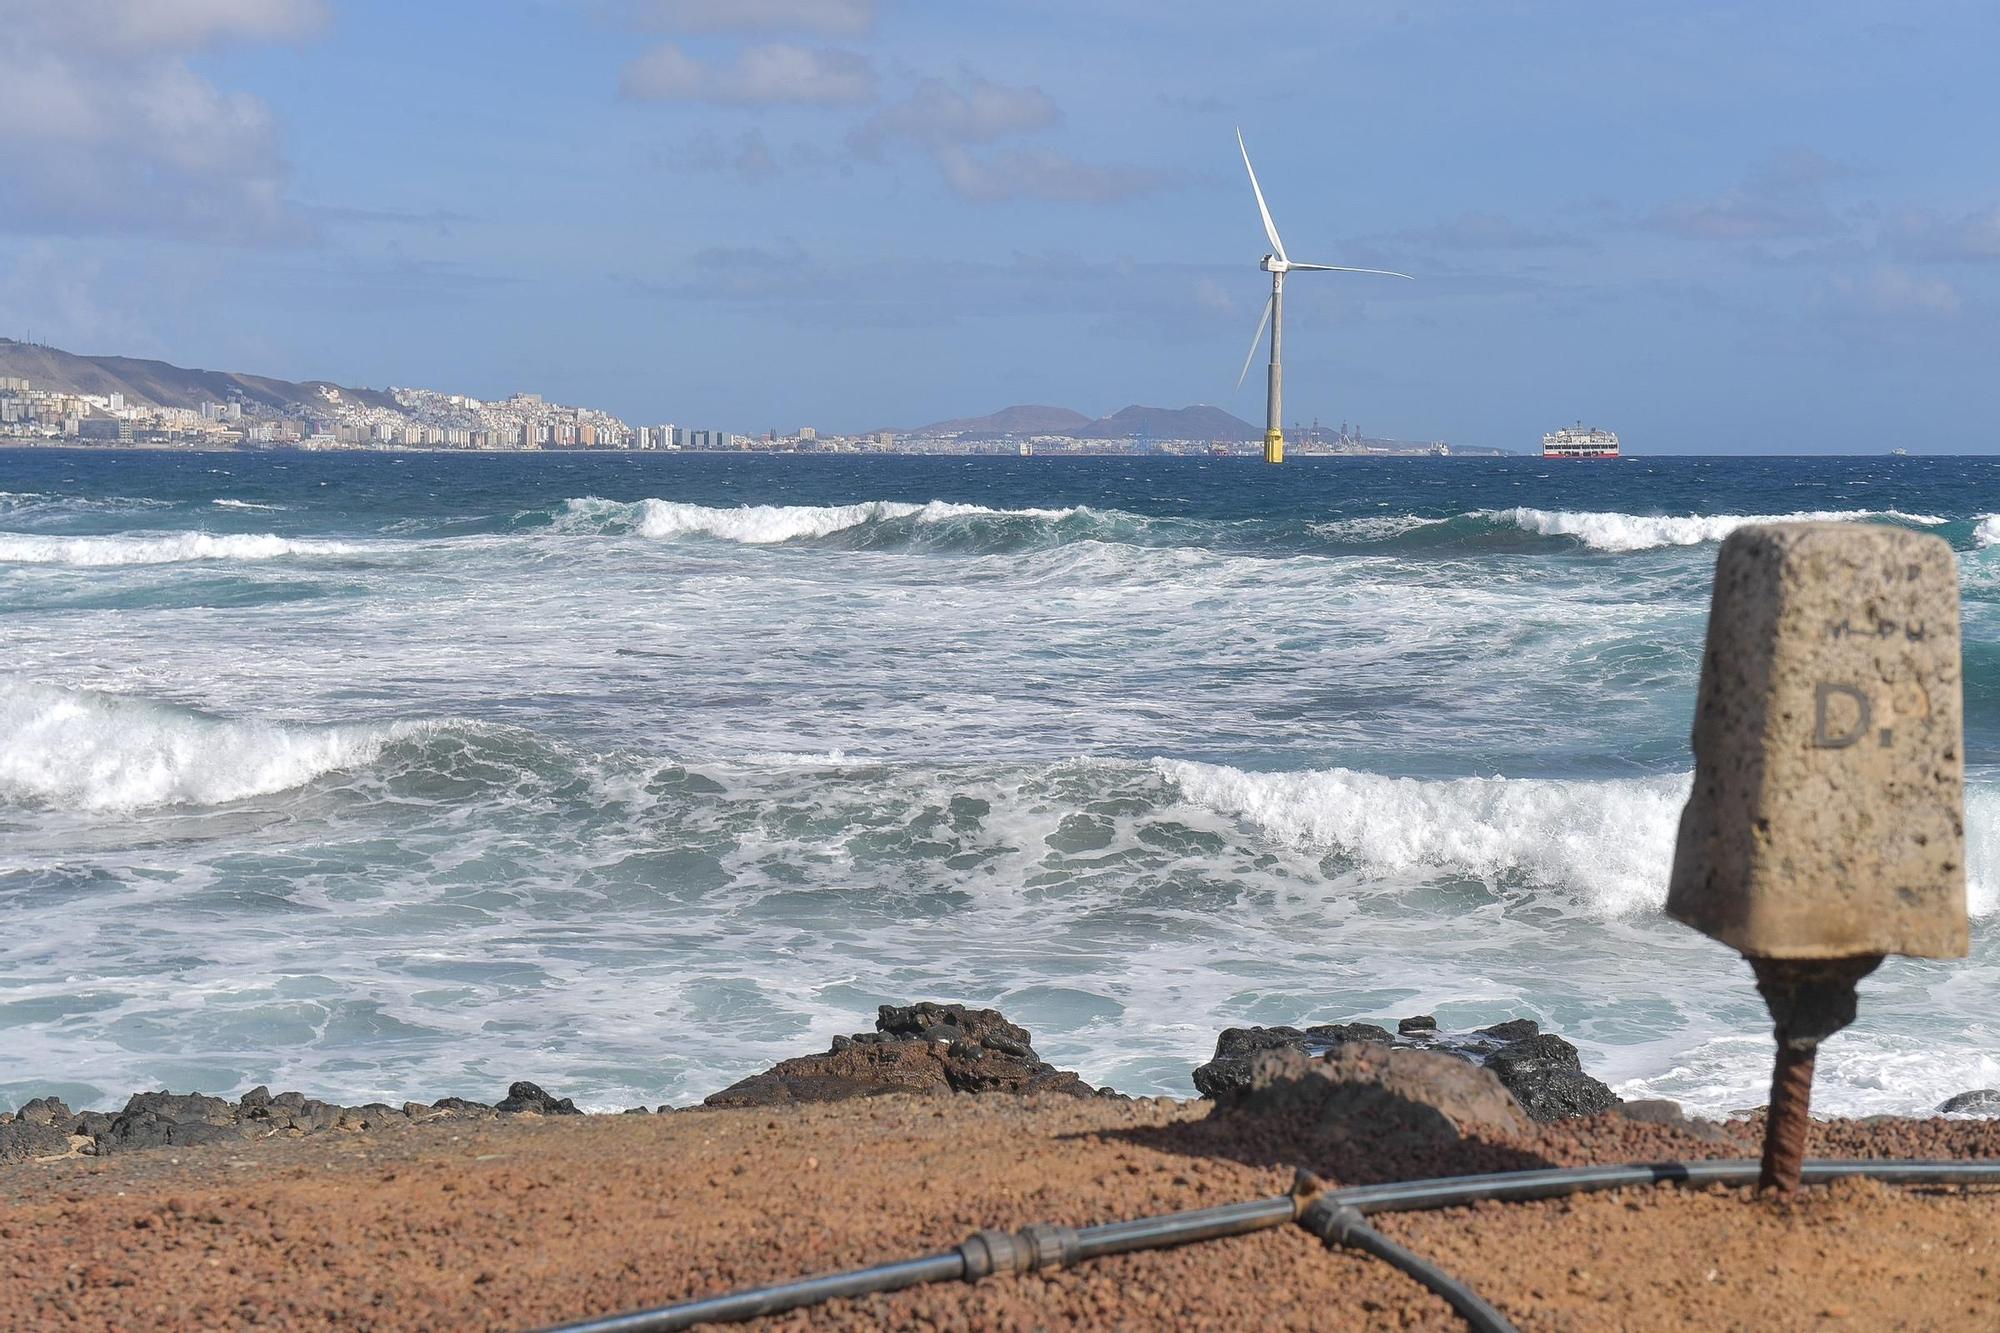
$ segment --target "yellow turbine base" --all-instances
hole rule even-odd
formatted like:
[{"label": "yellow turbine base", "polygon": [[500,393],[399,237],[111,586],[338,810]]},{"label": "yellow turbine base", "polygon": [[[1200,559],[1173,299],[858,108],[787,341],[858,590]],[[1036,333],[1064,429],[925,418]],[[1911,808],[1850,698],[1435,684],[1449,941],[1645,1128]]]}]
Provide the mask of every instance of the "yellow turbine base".
[{"label": "yellow turbine base", "polygon": [[1264,441],[1264,461],[1268,464],[1282,464],[1284,460],[1284,440],[1280,430],[1267,430]]}]

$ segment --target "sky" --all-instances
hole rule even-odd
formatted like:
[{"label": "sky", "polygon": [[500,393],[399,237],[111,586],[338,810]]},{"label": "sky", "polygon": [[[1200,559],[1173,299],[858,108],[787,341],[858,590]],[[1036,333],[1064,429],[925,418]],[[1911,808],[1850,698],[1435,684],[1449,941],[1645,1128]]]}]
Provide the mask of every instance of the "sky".
[{"label": "sky", "polygon": [[1971,1],[1603,4],[1602,0],[1275,0],[1254,6],[1157,0],[0,0],[0,335],[205,367],[500,397],[520,389],[653,422],[749,432],[897,428],[1029,402],[1087,411],[1209,402],[1261,422],[1261,368],[1235,386],[1268,290],[1266,243],[1233,136],[1242,129],[1292,259],[1410,271],[1418,281],[1308,272],[1287,283],[1287,420],[1355,423],[1371,434],[1523,450],[1575,419],[1617,430],[1634,453],[2000,450],[2000,79],[2000,6]]}]

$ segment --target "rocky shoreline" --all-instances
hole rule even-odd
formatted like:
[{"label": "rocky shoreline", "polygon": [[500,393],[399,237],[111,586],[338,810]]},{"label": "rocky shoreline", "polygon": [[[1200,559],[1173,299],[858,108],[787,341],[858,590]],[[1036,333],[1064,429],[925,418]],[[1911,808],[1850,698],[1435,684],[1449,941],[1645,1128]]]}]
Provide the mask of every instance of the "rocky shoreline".
[{"label": "rocky shoreline", "polygon": [[[1689,1118],[1671,1101],[1625,1102],[1583,1069],[1577,1047],[1528,1018],[1465,1031],[1442,1030],[1429,1015],[1398,1019],[1393,1029],[1371,1023],[1235,1028],[1220,1033],[1212,1059],[1193,1070],[1195,1088],[1221,1112],[1295,1110],[1305,1098],[1326,1118],[1368,1117],[1379,1134],[1387,1120],[1422,1133],[1478,1127],[1507,1130],[1616,1112],[1626,1118],[1711,1138],[1717,1127]],[[629,1108],[623,1115],[829,1103],[895,1094],[1044,1096],[1132,1100],[1047,1063],[1034,1051],[1031,1033],[994,1010],[924,1001],[906,1006],[881,1006],[874,1031],[834,1037],[827,1051],[793,1058],[732,1084],[693,1107]],[[533,1082],[516,1081],[492,1104],[461,1098],[345,1106],[258,1086],[233,1101],[200,1093],[138,1092],[119,1110],[73,1110],[52,1096],[30,1100],[15,1113],[0,1113],[0,1164],[328,1133],[393,1132],[428,1124],[582,1114],[570,1099],[555,1097]],[[1980,1088],[1949,1098],[1937,1112],[2000,1117],[2000,1091]]]}]

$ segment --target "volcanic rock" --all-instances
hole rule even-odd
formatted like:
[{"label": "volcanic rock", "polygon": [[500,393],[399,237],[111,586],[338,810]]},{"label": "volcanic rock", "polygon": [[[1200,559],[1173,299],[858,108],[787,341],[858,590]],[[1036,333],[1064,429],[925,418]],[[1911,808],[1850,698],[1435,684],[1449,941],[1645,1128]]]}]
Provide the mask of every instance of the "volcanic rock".
[{"label": "volcanic rock", "polygon": [[1621,1102],[1605,1084],[1582,1072],[1577,1048],[1553,1034],[1539,1034],[1506,1045],[1486,1059],[1486,1068],[1493,1072],[1535,1120],[1545,1122],[1600,1113],[1617,1107]]},{"label": "volcanic rock", "polygon": [[75,1120],[75,1115],[60,1099],[53,1097],[31,1099],[19,1109],[17,1120],[36,1125],[52,1125],[66,1129]]},{"label": "volcanic rock", "polygon": [[1193,1070],[1193,1081],[1202,1095],[1219,1101],[1250,1090],[1253,1057],[1265,1050],[1289,1048],[1313,1055],[1348,1041],[1395,1042],[1387,1030],[1371,1024],[1352,1023],[1332,1025],[1319,1025],[1302,1030],[1286,1026],[1226,1029],[1219,1037],[1212,1061]]},{"label": "volcanic rock", "polygon": [[1042,1093],[1088,1096],[1096,1093],[1073,1072],[1056,1070],[1038,1057],[1031,1046],[1031,1034],[993,1010],[969,1010],[962,1005],[925,1002],[910,1006],[880,1006],[876,1032],[835,1038],[826,1053],[787,1060],[762,1073],[747,1078],[705,1099],[708,1106],[761,1106],[838,1100],[903,1092]]},{"label": "volcanic rock", "polygon": [[1731,1135],[1714,1123],[1689,1118],[1680,1104],[1668,1099],[1641,1099],[1621,1103],[1615,1108],[1621,1117],[1638,1122],[1666,1127],[1707,1142],[1727,1143],[1734,1141]]},{"label": "volcanic rock", "polygon": [[1290,1046],[1260,1052],[1252,1058],[1249,1089],[1218,1101],[1218,1115],[1308,1117],[1318,1134],[1335,1140],[1365,1142],[1389,1152],[1452,1143],[1473,1132],[1520,1133],[1530,1126],[1521,1106],[1492,1073],[1465,1060],[1432,1052],[1401,1049],[1377,1042],[1349,1042],[1316,1057]]},{"label": "volcanic rock", "polygon": [[8,1163],[61,1154],[68,1151],[70,1145],[68,1131],[57,1125],[18,1118],[6,1124],[0,1124],[0,1163]]},{"label": "volcanic rock", "polygon": [[221,1098],[194,1094],[178,1095],[166,1091],[134,1094],[125,1108],[95,1140],[99,1155],[144,1148],[220,1142],[247,1137],[255,1131],[236,1124],[236,1108]]},{"label": "volcanic rock", "polygon": [[438,1099],[430,1105],[433,1111],[446,1111],[462,1113],[492,1112],[495,1108],[488,1105],[453,1096]]},{"label": "volcanic rock", "polygon": [[546,1115],[581,1115],[570,1098],[556,1099],[532,1082],[518,1081],[510,1085],[507,1097],[495,1105],[494,1110],[502,1112],[527,1113]]},{"label": "volcanic rock", "polygon": [[2000,1117],[2000,1089],[1979,1089],[1958,1094],[1949,1098],[1936,1109],[1941,1113],[1956,1113]]},{"label": "volcanic rock", "polygon": [[1394,1037],[1380,1026],[1358,1023],[1313,1026],[1302,1030],[1286,1026],[1226,1029],[1218,1039],[1214,1059],[1193,1071],[1194,1084],[1202,1094],[1220,1102],[1248,1090],[1253,1062],[1260,1051],[1291,1048],[1309,1056],[1327,1052],[1342,1042],[1365,1041],[1387,1044],[1399,1050],[1428,1051],[1488,1066],[1537,1121],[1599,1113],[1619,1104],[1607,1086],[1582,1072],[1576,1048],[1557,1036],[1542,1033],[1535,1019],[1516,1019],[1468,1032],[1441,1032],[1427,1015],[1401,1019]]}]

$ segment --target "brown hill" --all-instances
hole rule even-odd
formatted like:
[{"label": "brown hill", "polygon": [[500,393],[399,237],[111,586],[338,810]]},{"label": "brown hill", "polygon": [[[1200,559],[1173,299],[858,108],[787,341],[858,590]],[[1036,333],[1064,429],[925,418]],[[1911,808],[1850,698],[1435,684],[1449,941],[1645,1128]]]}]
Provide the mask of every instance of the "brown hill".
[{"label": "brown hill", "polygon": [[246,409],[262,408],[281,412],[295,405],[325,401],[330,390],[345,401],[392,408],[397,404],[386,391],[348,388],[323,381],[295,382],[255,375],[184,368],[161,361],[115,356],[81,356],[52,347],[0,338],[0,377],[25,378],[36,388],[97,395],[123,394],[129,403],[192,409],[204,402],[242,402]]},{"label": "brown hill", "polygon": [[1091,418],[1080,412],[1060,407],[1041,405],[1014,405],[983,416],[947,420],[920,427],[904,433],[923,435],[965,434],[1007,436],[1025,436],[1075,433],[1078,429],[1090,424]]}]

